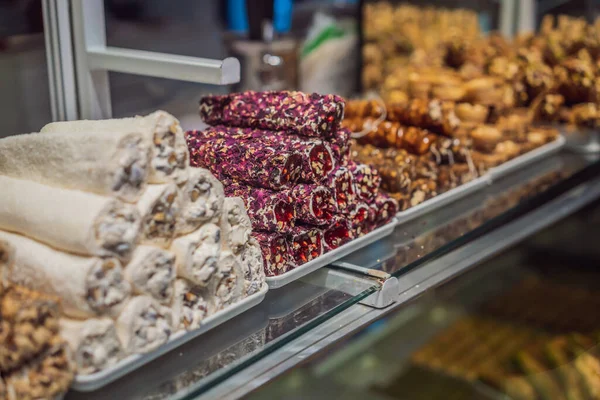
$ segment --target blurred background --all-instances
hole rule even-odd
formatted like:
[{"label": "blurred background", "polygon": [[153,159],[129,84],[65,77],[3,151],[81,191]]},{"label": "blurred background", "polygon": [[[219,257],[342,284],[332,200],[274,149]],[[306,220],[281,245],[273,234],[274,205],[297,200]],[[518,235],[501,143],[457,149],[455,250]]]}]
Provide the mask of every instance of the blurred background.
[{"label": "blurred background", "polygon": [[[365,89],[365,74],[373,73],[361,58],[360,47],[365,35],[365,25],[369,23],[364,11],[370,1],[342,0],[285,0],[281,1],[241,0],[170,0],[105,0],[107,45],[218,59],[232,55],[238,57],[242,63],[242,83],[233,87],[220,87],[116,73],[110,73],[110,86],[114,117],[125,116],[161,108],[176,114],[186,128],[199,124],[196,109],[197,102],[202,93],[249,89],[266,89],[295,88],[307,91],[333,92],[349,97]],[[0,136],[36,131],[52,120],[42,6],[42,0],[0,0]],[[586,17],[591,23],[600,10],[600,2],[593,0],[489,0],[471,1],[450,0],[436,1],[390,2],[469,10],[476,16],[475,23],[481,32],[501,31],[505,35],[513,35],[524,29],[537,29],[545,14],[564,14]],[[384,22],[370,21],[378,25]],[[265,26],[266,19],[272,22]]]}]

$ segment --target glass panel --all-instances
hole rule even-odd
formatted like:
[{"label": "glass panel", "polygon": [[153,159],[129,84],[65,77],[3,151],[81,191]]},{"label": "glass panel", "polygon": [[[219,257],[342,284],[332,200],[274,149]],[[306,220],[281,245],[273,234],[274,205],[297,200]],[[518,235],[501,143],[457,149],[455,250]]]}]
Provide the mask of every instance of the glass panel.
[{"label": "glass panel", "polygon": [[431,290],[419,299],[377,321],[322,356],[318,356],[254,393],[248,398],[277,398],[293,392],[297,398],[342,398],[348,395],[352,398],[401,399],[499,399],[506,395],[514,399],[594,399],[600,389],[600,361],[598,347],[600,340],[600,322],[598,308],[600,301],[600,252],[596,241],[600,234],[600,199],[594,203],[442,286]]}]

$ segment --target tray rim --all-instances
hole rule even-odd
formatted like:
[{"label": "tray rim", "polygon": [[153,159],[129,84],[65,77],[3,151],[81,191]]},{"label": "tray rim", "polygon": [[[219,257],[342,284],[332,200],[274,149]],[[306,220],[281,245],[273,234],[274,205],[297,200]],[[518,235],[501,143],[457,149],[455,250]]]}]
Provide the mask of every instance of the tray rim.
[{"label": "tray rim", "polygon": [[69,390],[74,390],[80,392],[91,392],[103,387],[113,382],[142,367],[150,362],[190,341],[237,316],[261,303],[264,299],[269,289],[266,281],[259,291],[245,298],[225,309],[221,310],[207,318],[205,323],[201,325],[198,329],[191,331],[179,331],[172,334],[168,341],[151,352],[131,355],[126,357],[111,367],[92,374],[84,375],[77,374]]}]

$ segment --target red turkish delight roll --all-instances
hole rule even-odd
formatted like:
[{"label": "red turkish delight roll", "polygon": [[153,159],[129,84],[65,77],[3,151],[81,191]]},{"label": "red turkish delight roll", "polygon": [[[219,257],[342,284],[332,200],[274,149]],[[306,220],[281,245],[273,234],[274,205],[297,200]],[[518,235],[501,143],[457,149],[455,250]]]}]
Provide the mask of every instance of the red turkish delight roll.
[{"label": "red turkish delight roll", "polygon": [[253,232],[252,235],[259,243],[263,257],[264,268],[266,276],[276,276],[286,272],[288,270],[290,263],[290,253],[287,240],[283,235],[275,233]]},{"label": "red turkish delight roll", "polygon": [[343,128],[338,128],[336,132],[328,139],[335,158],[340,165],[345,165],[348,163],[350,155],[350,143],[351,133],[349,129]]},{"label": "red turkish delight roll", "polygon": [[380,226],[387,223],[395,216],[398,211],[398,202],[394,199],[390,197],[387,193],[383,192],[379,192],[370,206],[375,212],[375,217],[374,222],[376,226]]},{"label": "red turkish delight roll", "polygon": [[332,224],[323,230],[323,243],[326,252],[335,249],[348,242],[354,238],[350,219],[343,215],[334,215]]},{"label": "red turkish delight roll", "polygon": [[299,266],[313,260],[323,254],[323,232],[319,229],[315,227],[297,225],[299,226],[294,227],[288,236],[288,243],[291,259],[295,266]]},{"label": "red turkish delight roll", "polygon": [[262,143],[266,146],[282,146],[285,150],[298,152],[302,157],[302,169],[300,175],[300,179],[304,182],[317,182],[321,180],[333,169],[335,165],[333,153],[330,145],[319,138],[310,138],[288,133],[249,128],[229,127],[220,125],[206,128],[204,131],[191,131],[187,133],[188,137],[196,137],[200,139],[234,139],[240,141],[250,141]]},{"label": "red turkish delight roll", "polygon": [[291,198],[284,192],[275,192],[268,189],[258,188],[235,182],[225,180],[223,182],[226,196],[231,197],[240,197],[244,201],[247,211],[252,223],[253,230],[259,230],[271,232],[288,232],[295,224],[295,213]]},{"label": "red turkish delight roll", "polygon": [[345,212],[348,208],[355,200],[356,197],[353,176],[349,169],[345,167],[338,167],[328,175],[322,183],[325,186],[331,190],[334,198],[337,212]]},{"label": "red turkish delight roll", "polygon": [[334,95],[309,94],[292,91],[274,91],[260,92],[249,91],[221,96],[206,96],[201,99],[199,111],[204,121],[210,125],[222,124],[227,125],[289,132],[311,137],[322,137],[327,136],[337,128],[343,118],[344,110],[344,101],[341,97]]},{"label": "red turkish delight roll", "polygon": [[352,206],[352,210],[348,216],[351,222],[353,235],[354,238],[362,236],[370,231],[373,224],[374,215],[369,205],[365,203],[358,203]]},{"label": "red turkish delight roll", "polygon": [[203,139],[188,134],[188,144],[190,148],[190,159],[193,166],[199,166],[208,169],[221,181],[230,178],[254,186],[277,190],[291,186],[299,179],[302,163],[302,156],[296,152],[287,150],[281,146],[266,146],[262,143],[250,141],[239,141],[231,138],[211,139]]},{"label": "red turkish delight roll", "polygon": [[297,220],[304,223],[318,226],[328,224],[335,209],[335,201],[330,190],[324,186],[313,184],[298,184],[289,191],[289,196],[295,206]]},{"label": "red turkish delight roll", "polygon": [[366,164],[357,163],[352,160],[348,165],[348,167],[353,176],[353,179],[356,195],[358,199],[368,202],[375,197],[381,184],[381,177],[376,169]]}]

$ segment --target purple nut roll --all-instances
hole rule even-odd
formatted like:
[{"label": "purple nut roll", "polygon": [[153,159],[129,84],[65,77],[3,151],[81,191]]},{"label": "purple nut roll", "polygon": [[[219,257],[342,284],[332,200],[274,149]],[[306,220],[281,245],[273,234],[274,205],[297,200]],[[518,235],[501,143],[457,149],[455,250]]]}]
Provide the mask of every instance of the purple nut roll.
[{"label": "purple nut roll", "polygon": [[351,221],[347,216],[338,214],[333,216],[333,222],[327,228],[323,229],[323,243],[326,252],[337,248],[347,243],[354,238]]},{"label": "purple nut roll", "polygon": [[347,215],[351,222],[353,236],[354,238],[362,236],[367,233],[372,229],[373,223],[373,218],[377,218],[373,214],[369,205],[365,203],[357,203],[352,207],[352,211]]},{"label": "purple nut roll", "polygon": [[[269,146],[256,142],[239,141],[234,139],[225,138],[219,139],[201,139],[197,137],[187,141],[194,147],[190,149],[190,157],[192,164],[208,169],[221,181],[230,178],[254,186],[277,190],[291,186],[298,180],[302,164],[302,156],[296,152],[286,150],[280,146]],[[190,134],[188,138],[194,136]]]},{"label": "purple nut roll", "polygon": [[288,191],[286,191],[294,204],[296,213],[296,219],[303,223],[320,226],[325,225],[329,223],[335,210],[335,203],[331,191],[327,187],[314,184],[298,184]]},{"label": "purple nut roll", "polygon": [[260,142],[267,146],[271,146],[275,145],[280,146],[289,151],[297,151],[302,157],[302,168],[300,178],[303,182],[317,182],[323,179],[334,168],[335,164],[334,156],[329,144],[318,138],[309,138],[284,132],[280,132],[248,128],[231,127],[220,125],[211,127],[201,131],[194,131],[193,134],[204,139],[219,139],[228,138],[243,141],[249,141]]},{"label": "purple nut roll", "polygon": [[311,261],[323,254],[323,233],[319,228],[308,226],[295,226],[287,236],[290,255],[290,261],[292,261],[296,267]]},{"label": "purple nut roll", "polygon": [[375,214],[374,221],[375,226],[381,226],[388,223],[396,214],[399,208],[397,201],[391,197],[386,193],[380,191],[376,196],[373,202],[370,206],[372,210],[373,208]]},{"label": "purple nut roll", "polygon": [[284,192],[275,192],[268,189],[256,188],[245,184],[234,182],[230,180],[223,181],[226,196],[231,197],[240,197],[244,202],[249,218],[251,219],[253,230],[258,230],[272,232],[288,232],[295,224],[295,211],[290,197]]},{"label": "purple nut roll", "polygon": [[369,165],[350,161],[348,165],[348,168],[352,174],[357,198],[363,201],[369,202],[375,197],[378,192],[382,179],[377,170]]},{"label": "purple nut roll", "polygon": [[286,272],[290,266],[290,253],[286,237],[280,234],[276,233],[253,232],[252,235],[258,242],[260,246],[263,258],[265,276],[276,276]]},{"label": "purple nut roll", "polygon": [[212,125],[220,124],[280,131],[284,131],[310,137],[322,137],[327,136],[337,128],[343,118],[344,110],[344,101],[341,97],[334,95],[309,94],[292,91],[274,91],[260,92],[248,91],[221,96],[206,96],[201,99],[199,110],[200,115],[207,124]]},{"label": "purple nut roll", "polygon": [[322,184],[331,190],[335,201],[335,211],[340,212],[345,212],[356,199],[355,188],[352,174],[347,167],[338,167],[333,171],[323,180]]},{"label": "purple nut roll", "polygon": [[348,162],[350,154],[350,143],[351,133],[349,129],[343,128],[339,128],[328,139],[331,149],[335,158],[341,166]]}]

